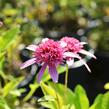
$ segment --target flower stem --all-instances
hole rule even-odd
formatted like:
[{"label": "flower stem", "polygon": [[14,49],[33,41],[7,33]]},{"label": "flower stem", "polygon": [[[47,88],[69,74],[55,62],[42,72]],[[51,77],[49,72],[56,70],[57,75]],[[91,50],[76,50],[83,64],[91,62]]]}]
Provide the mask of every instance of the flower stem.
[{"label": "flower stem", "polygon": [[68,81],[68,64],[66,64],[66,68],[65,77],[65,93],[66,93]]}]

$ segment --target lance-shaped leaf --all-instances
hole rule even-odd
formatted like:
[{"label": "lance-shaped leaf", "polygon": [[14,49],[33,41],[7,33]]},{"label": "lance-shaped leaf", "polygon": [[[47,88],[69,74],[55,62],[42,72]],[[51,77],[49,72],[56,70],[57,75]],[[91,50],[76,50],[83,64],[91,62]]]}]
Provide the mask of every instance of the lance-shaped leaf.
[{"label": "lance-shaped leaf", "polygon": [[4,51],[8,46],[9,48],[9,46],[13,41],[16,37],[19,32],[19,28],[17,27],[15,28],[13,28],[7,31],[3,34],[2,35],[0,39],[0,51]]},{"label": "lance-shaped leaf", "polygon": [[75,92],[75,103],[76,109],[88,109],[89,107],[89,101],[86,94],[85,90],[79,85],[77,87],[76,85]]}]

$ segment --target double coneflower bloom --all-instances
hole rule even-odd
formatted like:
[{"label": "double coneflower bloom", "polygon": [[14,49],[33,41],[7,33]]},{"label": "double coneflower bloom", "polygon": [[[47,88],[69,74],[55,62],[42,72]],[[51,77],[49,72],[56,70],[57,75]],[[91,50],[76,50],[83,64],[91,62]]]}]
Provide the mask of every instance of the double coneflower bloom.
[{"label": "double coneflower bloom", "polygon": [[[25,62],[21,65],[21,69],[23,69],[33,64],[40,64],[42,66],[37,76],[38,83],[39,82],[40,82],[44,72],[47,67],[48,67],[49,73],[51,77],[54,82],[58,82],[58,73],[56,69],[57,66],[65,63],[63,62],[66,62],[66,64],[72,63],[74,62],[74,58],[77,58],[78,59],[85,65],[89,72],[90,72],[90,69],[84,60],[80,57],[79,53],[80,53],[90,56],[94,58],[97,58],[94,55],[89,52],[84,50],[83,48],[85,43],[87,42],[81,42],[78,40],[74,38],[69,37],[65,37],[63,38],[59,41],[55,41],[51,39],[46,38],[42,40],[42,42],[38,45],[30,45],[26,48],[29,50],[33,51],[33,57],[29,60]],[[72,65],[73,67],[73,64]]]}]

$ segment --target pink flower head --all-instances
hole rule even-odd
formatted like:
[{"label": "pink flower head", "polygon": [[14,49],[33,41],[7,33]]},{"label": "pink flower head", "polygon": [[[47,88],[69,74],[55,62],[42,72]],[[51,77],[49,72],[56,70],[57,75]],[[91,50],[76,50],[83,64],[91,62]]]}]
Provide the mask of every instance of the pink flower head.
[{"label": "pink flower head", "polygon": [[69,37],[65,37],[61,39],[61,42],[65,42],[66,44],[66,46],[64,46],[64,51],[66,52],[70,52],[77,53],[83,48],[83,44],[80,43],[79,40],[78,40],[74,38]]},{"label": "pink flower head", "polygon": [[50,75],[54,82],[57,82],[58,80],[58,74],[56,68],[56,66],[62,63],[63,61],[63,50],[59,43],[54,41],[50,39],[47,39],[47,38],[41,41],[43,42],[37,46],[35,45],[31,45],[26,48],[33,51],[33,58],[27,61],[21,65],[21,69],[25,68],[26,67],[35,63],[39,64],[43,65],[42,66],[39,72],[37,78],[38,76],[38,82],[40,82],[40,81],[47,66],[48,66],[49,71]]},{"label": "pink flower head", "polygon": [[81,58],[78,53],[79,53],[90,56],[96,59],[96,57],[94,55],[87,51],[83,49],[84,45],[84,44],[88,44],[85,42],[81,42],[78,40],[74,38],[70,37],[65,37],[60,40],[60,44],[62,47],[64,51],[64,57],[69,65],[70,64],[72,63],[73,65],[74,58],[77,58],[78,59],[85,65],[89,72],[91,72],[90,69],[84,60],[82,59]]}]

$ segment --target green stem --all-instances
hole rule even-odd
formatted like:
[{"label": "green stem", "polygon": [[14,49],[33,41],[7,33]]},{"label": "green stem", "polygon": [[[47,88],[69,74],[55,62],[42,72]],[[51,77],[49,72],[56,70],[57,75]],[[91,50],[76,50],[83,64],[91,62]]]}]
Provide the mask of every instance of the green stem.
[{"label": "green stem", "polygon": [[66,64],[66,68],[65,79],[65,93],[66,93],[68,81],[68,64]]}]

